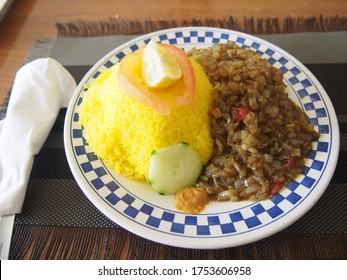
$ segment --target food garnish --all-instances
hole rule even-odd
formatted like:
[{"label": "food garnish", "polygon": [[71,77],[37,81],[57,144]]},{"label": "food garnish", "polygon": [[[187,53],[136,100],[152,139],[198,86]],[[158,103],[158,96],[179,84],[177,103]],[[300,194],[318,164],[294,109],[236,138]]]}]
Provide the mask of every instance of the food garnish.
[{"label": "food garnish", "polygon": [[119,68],[117,74],[117,78],[119,85],[125,93],[134,99],[143,104],[154,109],[160,113],[164,115],[169,113],[170,104],[164,101],[152,92],[143,79],[136,70],[140,68],[142,64],[142,54],[139,52],[135,52],[125,56],[119,65]]},{"label": "food garnish", "polygon": [[203,166],[200,158],[196,152],[186,143],[182,142],[170,146],[159,149],[153,151],[150,160],[148,179],[149,184],[159,193],[164,195],[168,194],[172,194],[185,187],[194,184],[201,172]]},{"label": "food garnish", "polygon": [[148,87],[159,88],[164,88],[170,86],[176,82],[181,78],[182,74],[182,70],[175,57],[168,51],[164,48],[160,46],[152,39],[143,50],[142,69],[142,74],[146,84]]},{"label": "food garnish", "polygon": [[[120,63],[117,75],[118,82],[123,91],[139,102],[154,109],[161,114],[169,114],[171,105],[181,107],[193,103],[195,95],[195,83],[194,72],[190,60],[184,51],[174,46],[165,44],[158,44],[151,40],[146,47],[142,48],[138,51],[125,56]],[[171,104],[153,89],[166,89],[182,79],[185,87],[180,95],[175,96],[174,104]],[[165,94],[165,91],[161,91],[161,94]]]},{"label": "food garnish", "polygon": [[177,61],[179,64],[183,72],[182,77],[185,86],[185,90],[182,96],[177,96],[176,99],[176,105],[179,106],[185,106],[194,102],[195,92],[195,83],[194,72],[189,58],[185,52],[181,49],[172,45],[164,44],[160,44],[160,46],[164,48],[176,57]]}]

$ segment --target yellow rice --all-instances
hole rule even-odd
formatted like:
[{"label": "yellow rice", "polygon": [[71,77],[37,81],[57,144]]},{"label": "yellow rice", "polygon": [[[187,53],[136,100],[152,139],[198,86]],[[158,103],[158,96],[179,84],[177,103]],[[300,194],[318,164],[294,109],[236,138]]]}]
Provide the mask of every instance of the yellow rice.
[{"label": "yellow rice", "polygon": [[[151,154],[153,150],[182,142],[186,142],[195,149],[204,164],[210,159],[213,147],[210,131],[209,112],[211,104],[211,93],[213,89],[203,69],[198,63],[191,61],[194,69],[196,86],[196,94],[194,104],[179,108],[172,106],[169,115],[161,115],[151,108],[137,102],[122,91],[118,86],[116,76],[118,64],[105,71],[89,86],[79,110],[79,121],[84,129],[84,136],[93,151],[100,158],[111,168],[116,172],[134,180],[145,181],[147,178]],[[163,94],[174,95],[180,92],[183,84],[179,82],[169,88],[160,91],[156,94]]]}]

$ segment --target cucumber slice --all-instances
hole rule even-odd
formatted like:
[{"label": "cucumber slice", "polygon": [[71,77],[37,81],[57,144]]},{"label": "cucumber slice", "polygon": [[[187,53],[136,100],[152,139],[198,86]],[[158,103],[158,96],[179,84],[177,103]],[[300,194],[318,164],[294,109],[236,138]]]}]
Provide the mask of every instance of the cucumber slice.
[{"label": "cucumber slice", "polygon": [[150,160],[148,179],[149,184],[160,194],[173,194],[180,189],[194,184],[201,172],[203,166],[200,158],[193,148],[191,148],[186,142],[179,143],[153,151]]}]

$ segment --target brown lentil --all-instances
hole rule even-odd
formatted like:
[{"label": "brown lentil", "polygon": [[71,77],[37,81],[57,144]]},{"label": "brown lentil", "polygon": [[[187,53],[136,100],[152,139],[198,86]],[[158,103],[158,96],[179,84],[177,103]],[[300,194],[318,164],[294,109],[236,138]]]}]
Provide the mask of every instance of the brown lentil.
[{"label": "brown lentil", "polygon": [[214,149],[213,156],[198,179],[196,186],[204,189],[208,192],[211,199],[222,201],[257,200],[265,199],[274,194],[272,191],[297,176],[302,170],[305,156],[311,148],[312,140],[319,137],[305,112],[292,101],[288,96],[281,71],[268,63],[268,61],[249,49],[244,49],[232,42],[217,44],[205,49],[198,49],[194,48],[189,52],[190,56],[202,65],[214,87],[213,102],[210,113],[211,129],[214,140]]}]

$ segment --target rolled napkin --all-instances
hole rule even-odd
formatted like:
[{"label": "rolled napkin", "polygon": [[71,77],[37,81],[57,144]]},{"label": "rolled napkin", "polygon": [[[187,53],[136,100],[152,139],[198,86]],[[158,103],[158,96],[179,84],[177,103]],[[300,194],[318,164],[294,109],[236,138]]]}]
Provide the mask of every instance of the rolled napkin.
[{"label": "rolled napkin", "polygon": [[6,116],[4,120],[0,121],[0,216],[20,213],[23,204],[27,186],[33,164],[34,156],[39,152],[51,129],[61,108],[67,107],[72,94],[76,87],[76,82],[69,72],[58,62],[50,58],[40,58],[25,65],[17,72],[11,94]]}]

